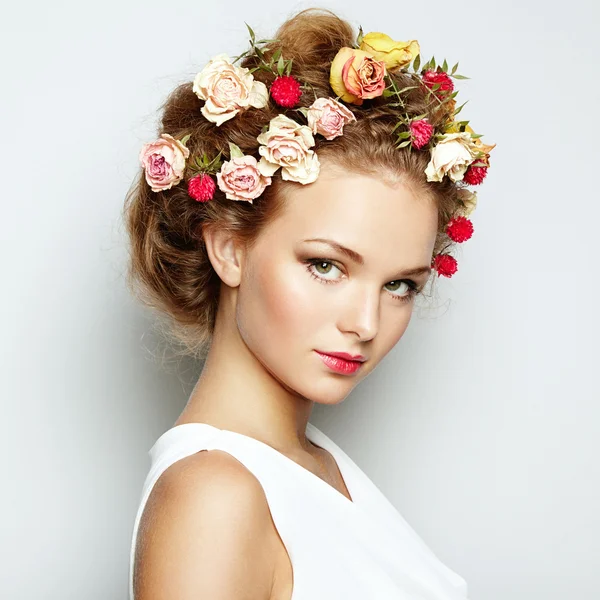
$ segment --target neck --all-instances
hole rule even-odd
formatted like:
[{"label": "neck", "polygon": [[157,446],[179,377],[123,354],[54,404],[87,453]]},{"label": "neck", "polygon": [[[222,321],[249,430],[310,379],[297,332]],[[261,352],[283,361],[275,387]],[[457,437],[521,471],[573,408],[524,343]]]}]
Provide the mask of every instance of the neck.
[{"label": "neck", "polygon": [[299,395],[270,373],[248,347],[241,336],[235,320],[235,293],[228,298],[222,296],[209,351],[202,372],[176,425],[188,422],[201,422],[256,438],[287,455],[309,451],[312,447],[305,434],[305,429],[315,402]]}]

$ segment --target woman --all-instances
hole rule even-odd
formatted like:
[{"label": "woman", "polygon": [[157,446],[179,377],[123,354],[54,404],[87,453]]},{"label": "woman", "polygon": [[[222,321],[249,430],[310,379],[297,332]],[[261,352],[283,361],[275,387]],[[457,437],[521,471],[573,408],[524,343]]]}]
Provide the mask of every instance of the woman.
[{"label": "woman", "polygon": [[416,299],[434,272],[450,277],[457,269],[448,248],[471,237],[475,194],[465,186],[481,183],[488,167],[490,150],[465,122],[458,122],[451,72],[432,61],[421,67],[418,42],[397,42],[378,32],[356,35],[349,24],[330,12],[310,8],[282,24],[273,40],[257,40],[250,28],[250,49],[235,61],[224,54],[214,56],[193,81],[176,89],[164,106],[160,138],[141,149],[142,176],[128,199],[126,217],[132,244],[131,274],[144,300],[170,317],[175,335],[193,355],[206,359],[203,371],[180,418],[156,441],[133,532],[130,572],[130,600],[187,599],[454,599],[467,597],[466,581],[443,565],[361,470],[332,440],[308,422],[314,403],[339,404],[403,337]]}]

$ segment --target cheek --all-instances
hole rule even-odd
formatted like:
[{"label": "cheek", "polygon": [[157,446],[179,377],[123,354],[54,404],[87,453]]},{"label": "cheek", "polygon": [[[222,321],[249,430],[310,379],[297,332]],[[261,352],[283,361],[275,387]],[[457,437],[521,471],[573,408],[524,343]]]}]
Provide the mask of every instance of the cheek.
[{"label": "cheek", "polygon": [[319,320],[324,318],[318,299],[319,283],[314,281],[298,261],[289,260],[283,263],[264,261],[248,275],[244,291],[238,302],[240,327],[261,347],[267,341],[270,348],[289,348],[301,341],[307,333],[319,326]]}]

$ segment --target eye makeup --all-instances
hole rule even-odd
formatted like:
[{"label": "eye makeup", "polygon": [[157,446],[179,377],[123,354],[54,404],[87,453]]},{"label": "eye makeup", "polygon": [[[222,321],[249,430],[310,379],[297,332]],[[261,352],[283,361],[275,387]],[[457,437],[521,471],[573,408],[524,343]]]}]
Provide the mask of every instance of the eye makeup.
[{"label": "eye makeup", "polygon": [[[331,279],[324,277],[318,273],[315,269],[317,266],[330,265],[341,271],[341,269],[332,260],[322,257],[315,257],[303,261],[309,274],[320,283],[329,284],[339,283],[340,279]],[[408,287],[408,293],[404,295],[394,294],[390,290],[386,290],[393,299],[402,303],[407,303],[413,300],[416,295],[420,293],[420,290],[417,283],[411,279],[393,280],[387,284],[394,283],[405,283]]]}]

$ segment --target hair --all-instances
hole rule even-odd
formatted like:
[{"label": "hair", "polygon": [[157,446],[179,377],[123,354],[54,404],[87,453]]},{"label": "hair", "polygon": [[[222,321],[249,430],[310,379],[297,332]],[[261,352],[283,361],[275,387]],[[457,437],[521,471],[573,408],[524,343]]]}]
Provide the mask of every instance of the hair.
[{"label": "hair", "polygon": [[[202,234],[204,228],[224,227],[249,249],[263,228],[282,212],[287,189],[299,183],[282,180],[279,169],[272,177],[272,183],[253,203],[227,200],[219,188],[210,202],[192,201],[184,184],[154,193],[144,179],[143,168],[126,196],[124,218],[131,245],[127,279],[131,289],[140,300],[166,318],[165,333],[184,346],[183,354],[204,358],[210,344],[218,309],[221,282],[209,259]],[[426,182],[424,171],[430,159],[430,152],[397,147],[392,131],[398,120],[397,113],[381,96],[367,101],[362,105],[346,105],[358,119],[344,128],[344,134],[329,141],[316,136],[314,149],[319,157],[357,173],[399,179],[436,203],[438,210],[438,231],[433,254],[454,245],[445,232],[446,225],[459,206],[458,186],[447,177],[440,182]],[[228,154],[228,141],[234,142],[246,155],[257,151],[257,137],[272,118],[288,110],[269,102],[265,108],[243,111],[218,127],[200,115],[200,101],[192,88],[194,82],[186,82],[175,88],[161,107],[160,134],[167,133],[178,139],[190,134],[187,144],[191,156]],[[332,96],[329,80],[330,64],[341,47],[353,47],[356,37],[352,26],[329,10],[312,8],[295,14],[281,25],[265,53],[267,60],[278,48],[286,60],[293,59],[293,76],[312,87],[317,97]],[[405,93],[406,112],[413,115],[426,114],[433,127],[441,125],[448,116],[425,89],[417,87]],[[396,71],[393,75],[400,89],[415,84],[410,74]],[[253,77],[269,86],[276,76],[262,70],[256,70]],[[258,65],[257,55],[250,53],[241,60],[241,66],[251,68]],[[311,93],[302,93],[298,107],[309,107],[315,96]],[[185,172],[184,181],[193,175]]]}]

